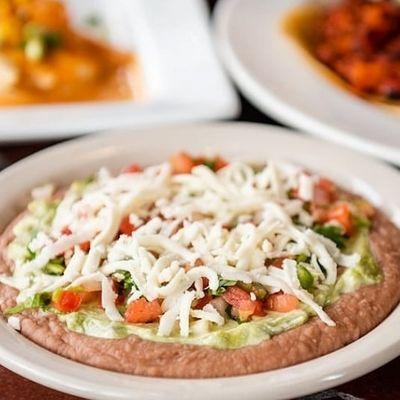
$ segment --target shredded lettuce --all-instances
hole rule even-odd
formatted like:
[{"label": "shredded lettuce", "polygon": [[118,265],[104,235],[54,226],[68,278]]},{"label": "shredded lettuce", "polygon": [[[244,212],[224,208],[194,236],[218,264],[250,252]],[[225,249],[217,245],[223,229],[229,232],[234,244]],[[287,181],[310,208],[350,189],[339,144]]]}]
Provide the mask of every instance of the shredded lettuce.
[{"label": "shredded lettuce", "polygon": [[42,293],[38,293],[24,301],[24,302],[17,305],[6,310],[5,314],[10,315],[17,314],[27,309],[33,309],[37,308],[42,309],[46,309],[50,305],[51,301],[51,293],[44,292]]}]

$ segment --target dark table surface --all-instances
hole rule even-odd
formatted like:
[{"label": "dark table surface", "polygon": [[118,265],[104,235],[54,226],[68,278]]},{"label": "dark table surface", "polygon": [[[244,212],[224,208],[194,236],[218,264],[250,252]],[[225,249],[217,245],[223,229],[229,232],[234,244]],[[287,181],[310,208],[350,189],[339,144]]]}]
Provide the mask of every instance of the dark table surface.
[{"label": "dark table surface", "polygon": [[[362,377],[334,389],[303,398],[301,400],[356,400],[360,399],[369,400],[400,400],[400,381],[399,377],[400,367],[400,357],[382,367]],[[21,377],[1,366],[0,367],[0,400],[71,400],[78,399],[77,397],[65,394],[52,390]],[[0,146],[0,168],[5,167],[31,154],[58,142],[56,140],[51,142],[29,143],[14,145],[12,144]],[[281,125],[276,121],[262,114],[241,97],[242,110],[237,120],[277,125]],[[211,7],[215,4],[215,0],[208,0]],[[162,399],[162,393],[159,398]]]}]

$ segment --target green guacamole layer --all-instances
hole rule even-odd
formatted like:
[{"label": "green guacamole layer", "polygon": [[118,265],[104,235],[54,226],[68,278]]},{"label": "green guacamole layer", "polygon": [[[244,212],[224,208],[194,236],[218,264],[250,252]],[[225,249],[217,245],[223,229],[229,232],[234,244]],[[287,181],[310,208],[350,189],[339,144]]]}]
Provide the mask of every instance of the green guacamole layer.
[{"label": "green guacamole layer", "polygon": [[[87,307],[77,312],[66,314],[58,314],[60,320],[64,322],[70,330],[91,336],[105,338],[122,338],[134,334],[143,339],[159,342],[172,342],[185,344],[206,345],[222,349],[233,349],[257,344],[278,334],[300,326],[313,316],[313,312],[306,306],[288,313],[269,313],[264,317],[258,317],[249,322],[239,323],[230,319],[222,328],[209,324],[206,329],[199,324],[192,328],[188,337],[181,337],[178,333],[169,337],[162,337],[157,335],[157,324],[133,324],[109,321],[101,309]],[[321,286],[313,290],[314,299],[322,306],[326,306],[336,301],[343,294],[353,292],[362,286],[378,283],[382,277],[380,269],[373,256],[369,245],[368,228],[362,228],[355,237],[348,241],[344,253],[357,253],[362,256],[359,262],[354,268],[344,269],[334,286]],[[22,261],[32,256],[27,247],[28,243],[32,240],[39,231],[47,231],[54,216],[57,206],[56,202],[33,201],[29,206],[30,214],[19,222],[14,229],[15,239],[9,246],[8,251],[10,258]]]},{"label": "green guacamole layer", "polygon": [[[157,324],[131,324],[109,321],[101,310],[93,309],[88,309],[73,313],[60,315],[59,318],[64,322],[70,330],[91,336],[105,338],[123,338],[132,334],[136,335],[143,339],[157,342],[202,345],[206,345],[221,349],[234,349],[250,345],[255,345],[276,335],[304,324],[314,314],[305,307],[288,313],[270,313],[266,316],[258,318],[250,322],[240,323],[231,320],[222,327],[213,327],[207,333],[191,332],[188,337],[181,337],[177,334],[169,337],[162,337],[157,335]],[[368,231],[364,230],[351,240],[346,249],[347,253],[358,252],[361,256],[360,262],[353,268],[344,270],[334,286],[330,288],[326,287],[317,289],[314,294],[318,302],[323,306],[333,303],[343,294],[353,292],[362,286],[377,283],[381,280],[381,272],[371,252],[368,239]]]}]

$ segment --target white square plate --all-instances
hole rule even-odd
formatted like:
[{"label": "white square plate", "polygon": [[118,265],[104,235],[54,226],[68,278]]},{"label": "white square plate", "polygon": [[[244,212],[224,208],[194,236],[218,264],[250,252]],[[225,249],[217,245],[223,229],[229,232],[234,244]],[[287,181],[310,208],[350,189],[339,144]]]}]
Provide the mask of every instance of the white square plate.
[{"label": "white square plate", "polygon": [[125,50],[132,51],[137,55],[142,75],[145,97],[142,101],[90,102],[80,102],[64,104],[17,106],[0,108],[0,141],[16,141],[61,138],[99,130],[120,127],[138,127],[180,121],[206,120],[232,117],[238,112],[238,102],[235,94],[220,66],[214,52],[209,31],[207,10],[204,0],[64,0],[74,24],[78,29],[88,29],[84,21],[94,15],[101,21],[102,27],[101,31],[110,43]]}]

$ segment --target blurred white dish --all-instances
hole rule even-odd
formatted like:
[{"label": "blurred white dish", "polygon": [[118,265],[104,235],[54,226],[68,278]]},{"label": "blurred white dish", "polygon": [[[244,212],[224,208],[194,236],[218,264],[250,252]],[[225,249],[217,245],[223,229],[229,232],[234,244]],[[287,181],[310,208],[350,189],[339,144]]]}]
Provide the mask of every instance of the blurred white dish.
[{"label": "blurred white dish", "polygon": [[141,70],[145,95],[144,101],[95,102],[43,105],[0,107],[0,141],[15,141],[62,138],[105,129],[120,127],[139,127],[181,121],[208,120],[235,116],[238,110],[238,102],[235,94],[216,58],[208,26],[208,14],[204,0],[112,0],[65,0],[73,22],[78,28],[87,30],[84,21],[94,16],[102,23],[101,29],[95,29],[94,33],[106,37],[108,41],[120,48],[133,52],[137,55]]},{"label": "blurred white dish", "polygon": [[[301,164],[333,179],[363,195],[381,208],[399,224],[400,206],[400,175],[391,168],[352,151],[332,144],[301,136],[280,128],[250,124],[225,124],[172,127],[138,131],[133,136],[131,131],[113,132],[72,141],[50,148],[19,162],[0,173],[0,185],[7,188],[0,198],[0,230],[16,215],[18,205],[22,209],[27,194],[31,188],[49,181],[65,184],[78,177],[84,177],[105,165],[115,170],[133,162],[145,165],[163,161],[178,150],[186,150],[200,155],[208,149],[219,153],[228,159],[240,159],[260,161],[270,158],[286,160]],[[186,380],[180,379],[159,379],[125,375],[98,369],[73,362],[41,348],[20,335],[0,319],[0,364],[32,380],[59,390],[91,399],[130,400],[153,400],[161,398],[167,400],[241,400],[245,398],[260,400],[288,399],[332,387],[360,376],[382,365],[400,354],[400,308],[398,307],[379,326],[357,341],[335,352],[302,364],[269,372],[231,378]]]},{"label": "blurred white dish", "polygon": [[224,63],[244,95],[261,110],[283,122],[323,138],[352,147],[400,165],[400,106],[399,113],[391,112],[361,99],[333,83],[312,64],[295,41],[284,32],[282,22],[289,12],[306,2],[303,0],[220,0],[215,13],[216,36]]}]

